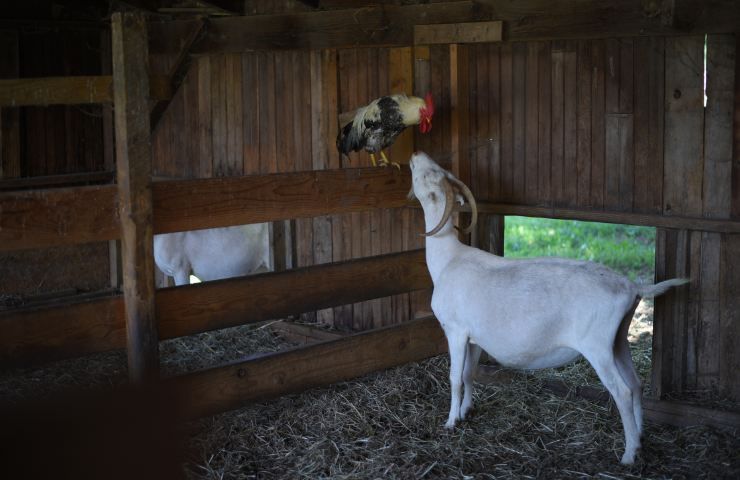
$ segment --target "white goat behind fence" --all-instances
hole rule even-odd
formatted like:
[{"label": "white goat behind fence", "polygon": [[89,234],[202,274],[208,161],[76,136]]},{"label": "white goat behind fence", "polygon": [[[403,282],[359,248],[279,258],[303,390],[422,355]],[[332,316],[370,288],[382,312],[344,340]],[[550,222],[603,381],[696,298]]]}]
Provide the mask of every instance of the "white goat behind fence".
[{"label": "white goat behind fence", "polygon": [[[642,429],[642,386],[633,364],[627,338],[629,326],[640,298],[660,295],[671,287],[687,283],[687,279],[672,279],[653,285],[638,285],[598,263],[556,258],[508,259],[465,245],[459,241],[451,219],[453,205],[456,200],[463,204],[463,195],[472,206],[472,221],[466,232],[475,224],[477,211],[472,193],[465,185],[423,153],[415,153],[410,160],[413,184],[410,196],[418,198],[424,210],[426,228],[426,260],[434,285],[432,308],[444,331],[448,342],[450,357],[451,405],[446,427],[453,428],[458,420],[464,419],[472,407],[473,379],[482,349],[504,366],[522,369],[536,369],[562,366],[583,355],[593,367],[604,385],[612,395],[620,413],[625,433],[625,449],[621,463],[632,464],[639,446]],[[464,394],[461,400],[461,389],[464,384]]]},{"label": "white goat behind fence", "polygon": [[250,274],[259,271],[270,271],[270,244],[268,223],[254,224],[154,235],[154,257],[156,265],[165,274],[173,277],[176,285],[189,285],[191,273],[203,281],[208,281]]}]

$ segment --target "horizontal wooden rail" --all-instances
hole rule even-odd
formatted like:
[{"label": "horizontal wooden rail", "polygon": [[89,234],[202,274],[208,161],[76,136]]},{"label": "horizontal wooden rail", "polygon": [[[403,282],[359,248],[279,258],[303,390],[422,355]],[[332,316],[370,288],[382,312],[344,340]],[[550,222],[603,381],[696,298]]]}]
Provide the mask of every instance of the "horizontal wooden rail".
[{"label": "horizontal wooden rail", "polygon": [[381,370],[421,360],[447,352],[445,336],[436,319],[431,317],[354,335],[343,338],[264,356],[174,378],[165,383],[165,389],[171,389],[182,402],[179,406],[186,418],[197,418],[235,409],[254,401],[263,400],[347,380]]},{"label": "horizontal wooden rail", "polygon": [[[270,273],[158,290],[155,298],[160,340],[255,322],[427,288],[432,286],[422,249],[343,262],[315,266],[275,273]],[[20,309],[0,313],[0,364],[4,367],[35,364],[97,352],[125,348],[125,328],[122,295],[116,295],[79,302],[72,302],[39,308]]]},{"label": "horizontal wooden rail", "polygon": [[113,183],[115,180],[115,172],[98,171],[100,172],[90,172],[66,174],[15,178],[4,179],[0,180],[0,191],[24,190],[28,189],[49,188],[56,188],[107,183]]},{"label": "horizontal wooden rail", "polygon": [[[41,106],[63,104],[94,104],[109,103],[113,102],[112,76],[70,76],[68,77],[50,77],[7,79],[0,80],[0,107]],[[155,100],[164,100],[173,96],[168,78],[161,76],[151,76],[150,81],[150,97]]]},{"label": "horizontal wooden rail", "polygon": [[[482,202],[477,205],[479,213],[522,216],[610,223],[703,231],[723,233],[740,233],[740,221],[701,218],[625,212],[612,212],[551,207],[515,205]],[[469,211],[469,208],[464,208],[463,211]]]},{"label": "horizontal wooden rail", "polygon": [[[164,182],[156,182],[152,185],[154,210],[154,233],[161,233],[236,225],[286,219],[355,212],[377,208],[394,208],[406,205],[406,195],[410,187],[410,175],[407,167],[401,172],[394,169],[365,168],[361,169],[347,169]],[[116,239],[120,234],[115,184],[74,188],[0,192],[0,251],[34,248]]]}]

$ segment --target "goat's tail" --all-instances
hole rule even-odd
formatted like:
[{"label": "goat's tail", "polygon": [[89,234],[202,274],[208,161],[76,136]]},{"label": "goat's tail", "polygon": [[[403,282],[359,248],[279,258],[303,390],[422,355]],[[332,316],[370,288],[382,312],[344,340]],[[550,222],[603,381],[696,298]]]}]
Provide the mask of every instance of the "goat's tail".
[{"label": "goat's tail", "polygon": [[690,279],[684,278],[675,278],[652,285],[638,285],[638,294],[642,297],[655,297],[663,294],[671,287],[682,285],[690,282]]}]

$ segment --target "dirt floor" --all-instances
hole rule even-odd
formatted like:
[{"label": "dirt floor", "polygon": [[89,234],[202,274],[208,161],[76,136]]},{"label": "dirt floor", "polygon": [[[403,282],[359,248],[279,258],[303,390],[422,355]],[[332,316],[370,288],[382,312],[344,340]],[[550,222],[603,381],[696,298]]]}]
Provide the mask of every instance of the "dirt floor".
[{"label": "dirt floor", "polygon": [[[514,373],[514,381],[507,385],[480,384],[476,390],[474,415],[451,432],[443,428],[449,407],[448,360],[446,355],[327,387],[287,396],[188,424],[189,437],[186,476],[191,479],[314,478],[351,479],[468,478],[648,478],[653,479],[740,478],[740,432],[700,427],[682,428],[646,423],[642,450],[635,465],[627,467],[618,464],[624,444],[621,423],[613,404],[580,399],[564,399],[543,389],[543,380],[557,376],[574,385],[599,385],[591,367],[582,361],[555,371]],[[17,370],[0,374],[0,400],[18,401],[43,396],[68,387],[87,388],[126,382],[126,357],[119,352],[60,362],[45,368]],[[266,325],[242,327],[161,343],[163,375],[169,376],[211,366],[257,352],[274,351],[289,346]],[[640,307],[632,327],[633,356],[644,379],[649,368],[652,307],[648,302]]]}]

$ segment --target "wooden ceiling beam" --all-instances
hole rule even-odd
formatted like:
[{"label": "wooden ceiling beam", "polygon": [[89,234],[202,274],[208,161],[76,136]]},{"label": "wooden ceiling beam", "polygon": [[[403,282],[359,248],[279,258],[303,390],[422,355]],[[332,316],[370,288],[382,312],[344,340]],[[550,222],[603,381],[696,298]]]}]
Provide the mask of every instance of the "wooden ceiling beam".
[{"label": "wooden ceiling beam", "polygon": [[[518,2],[506,0],[477,0],[401,6],[384,4],[348,9],[268,15],[259,15],[214,19],[205,39],[194,49],[194,53],[230,52],[264,49],[311,49],[380,46],[413,46],[414,26],[447,23],[461,23],[500,20],[504,22],[504,40],[535,40],[559,38],[597,38],[639,35],[666,35],[700,33],[729,33],[737,31],[740,24],[740,11],[733,0],[714,0],[703,2],[696,0],[618,0],[607,2],[596,0],[533,0]],[[179,40],[192,26],[187,20],[150,23],[151,52],[177,53]]]}]

